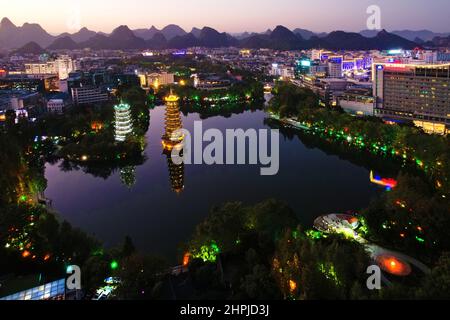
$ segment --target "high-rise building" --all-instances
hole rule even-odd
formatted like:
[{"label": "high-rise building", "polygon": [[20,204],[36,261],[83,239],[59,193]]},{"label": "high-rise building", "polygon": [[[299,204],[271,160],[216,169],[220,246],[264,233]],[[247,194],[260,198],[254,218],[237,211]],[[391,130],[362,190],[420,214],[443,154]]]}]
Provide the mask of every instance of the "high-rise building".
[{"label": "high-rise building", "polygon": [[107,92],[103,92],[100,88],[93,86],[82,86],[80,87],[76,87],[71,89],[72,93],[72,99],[74,103],[78,105],[80,104],[84,104],[99,103],[104,102],[109,100],[109,96]]},{"label": "high-rise building", "polygon": [[332,78],[341,78],[343,75],[343,57],[341,56],[333,56],[328,58],[328,76]]},{"label": "high-rise building", "polygon": [[47,103],[47,111],[51,113],[62,114],[64,111],[66,105],[64,100],[62,99],[49,99]]},{"label": "high-rise building", "polygon": [[56,60],[45,62],[35,63],[31,63],[25,64],[25,73],[32,75],[47,75],[49,74],[54,75],[58,75],[59,79],[66,79],[69,77],[69,73],[75,70],[74,63],[72,59],[68,56],[59,56]]},{"label": "high-rise building", "polygon": [[296,71],[298,76],[301,75],[303,75],[310,74],[312,63],[312,61],[308,59],[301,59],[303,60],[298,60],[296,64]]},{"label": "high-rise building", "polygon": [[122,103],[114,106],[115,116],[115,140],[118,142],[124,142],[128,136],[132,133],[132,128],[131,107],[127,104]]},{"label": "high-rise building", "polygon": [[58,72],[59,79],[66,79],[69,77],[69,73],[70,73],[75,70],[75,65],[72,59],[68,56],[60,56],[55,60],[56,68]]},{"label": "high-rise building", "polygon": [[428,132],[441,133],[446,133],[450,125],[450,64],[427,65],[376,63],[375,63],[372,70],[373,80],[373,94],[375,98],[375,113],[377,116],[411,121]]},{"label": "high-rise building", "polygon": [[372,95],[372,90],[364,88],[350,88],[338,96],[338,101],[341,108],[346,112],[354,115],[361,116],[373,116],[374,112],[374,99]]},{"label": "high-rise building", "polygon": [[163,145],[165,149],[171,150],[176,146],[183,141],[184,137],[179,131],[182,127],[181,115],[178,102],[180,98],[171,92],[171,94],[165,98],[166,107],[165,120],[165,133],[163,137]]},{"label": "high-rise building", "polygon": [[138,76],[141,87],[146,88],[151,87],[158,88],[161,86],[172,84],[175,82],[175,75],[172,73],[163,72],[161,73],[153,73],[149,74],[145,73],[138,74]]}]

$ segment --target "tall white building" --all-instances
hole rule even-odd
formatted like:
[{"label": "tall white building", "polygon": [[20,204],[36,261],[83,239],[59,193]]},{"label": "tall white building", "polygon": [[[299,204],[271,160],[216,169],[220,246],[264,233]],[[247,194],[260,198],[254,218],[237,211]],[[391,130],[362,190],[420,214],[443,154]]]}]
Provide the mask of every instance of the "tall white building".
[{"label": "tall white building", "polygon": [[271,76],[275,76],[277,77],[281,76],[281,66],[277,63],[273,63],[271,67],[270,74]]},{"label": "tall white building", "polygon": [[60,56],[55,60],[56,68],[58,72],[59,79],[66,79],[69,77],[69,73],[73,72],[75,69],[75,65],[73,60],[68,56]]},{"label": "tall white building", "polygon": [[343,57],[341,56],[332,56],[334,57],[329,57],[328,64],[328,76],[332,78],[341,78],[343,75]]}]

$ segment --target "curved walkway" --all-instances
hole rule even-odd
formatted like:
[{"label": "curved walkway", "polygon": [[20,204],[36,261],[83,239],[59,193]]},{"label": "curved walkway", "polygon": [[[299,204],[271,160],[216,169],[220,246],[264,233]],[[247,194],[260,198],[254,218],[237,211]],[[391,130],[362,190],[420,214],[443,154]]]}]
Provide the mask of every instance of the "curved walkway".
[{"label": "curved walkway", "polygon": [[[343,234],[347,236],[351,235],[353,239],[364,247],[374,261],[377,261],[377,258],[381,256],[391,256],[410,264],[426,274],[430,273],[432,271],[426,265],[414,258],[402,253],[384,248],[368,241],[359,235],[350,224],[346,223],[337,219],[340,215],[334,214],[323,216],[317,218],[314,223],[314,227],[321,232],[328,233]],[[392,284],[383,274],[382,282],[389,286]]]}]

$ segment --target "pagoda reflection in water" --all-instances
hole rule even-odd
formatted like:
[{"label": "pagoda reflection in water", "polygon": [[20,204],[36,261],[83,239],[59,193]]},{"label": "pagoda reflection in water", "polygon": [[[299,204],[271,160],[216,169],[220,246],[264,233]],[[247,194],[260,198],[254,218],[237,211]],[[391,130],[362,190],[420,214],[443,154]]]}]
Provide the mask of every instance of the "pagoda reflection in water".
[{"label": "pagoda reflection in water", "polygon": [[165,106],[166,110],[165,117],[165,132],[162,138],[163,152],[167,157],[167,159],[172,190],[178,194],[184,190],[184,164],[175,164],[172,159],[172,150],[178,148],[182,148],[184,137],[182,133],[177,130],[182,129],[182,124],[181,115],[179,107],[179,97],[177,96],[171,91],[170,95],[165,98]]}]

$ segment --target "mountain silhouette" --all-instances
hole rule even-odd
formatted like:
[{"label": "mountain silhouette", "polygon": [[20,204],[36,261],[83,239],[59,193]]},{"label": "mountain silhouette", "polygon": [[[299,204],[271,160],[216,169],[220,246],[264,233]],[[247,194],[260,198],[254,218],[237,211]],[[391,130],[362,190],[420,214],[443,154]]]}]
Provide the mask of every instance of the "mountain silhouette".
[{"label": "mountain silhouette", "polygon": [[23,55],[32,54],[34,55],[46,53],[46,52],[40,45],[35,42],[29,42],[22,47],[14,51],[13,50],[13,54],[18,54]]},{"label": "mountain silhouette", "polygon": [[71,50],[78,49],[79,47],[78,43],[77,43],[69,36],[65,36],[63,37],[57,38],[51,45],[46,48],[49,50],[59,50],[66,49]]},{"label": "mountain silhouette", "polygon": [[[262,33],[242,33],[235,37],[223,32],[218,31],[210,27],[205,27],[201,29],[193,28],[190,33],[186,33],[182,28],[174,24],[169,25],[160,30],[153,26],[148,29],[142,29],[132,30],[124,25],[117,27],[111,34],[97,33],[84,27],[74,34],[64,33],[58,36],[53,36],[46,32],[40,25],[26,23],[19,28],[7,18],[3,18],[0,23],[0,46],[5,49],[12,49],[21,48],[32,41],[40,46],[51,50],[84,48],[99,49],[151,49],[184,48],[198,46],[213,48],[218,47],[266,48],[285,50],[320,48],[335,50],[345,49],[350,50],[360,50],[400,48],[409,49],[419,46],[417,42],[423,43],[429,35],[428,30],[418,31],[418,35],[423,34],[424,38],[417,37],[412,41],[385,30],[377,31],[364,31],[360,33],[340,31],[334,31],[328,34],[321,33],[317,34],[307,30],[298,28],[292,31],[281,25],[272,30],[270,29]],[[425,45],[434,46],[446,44],[446,35],[433,41],[428,41]],[[409,31],[403,31],[406,35]]]}]

